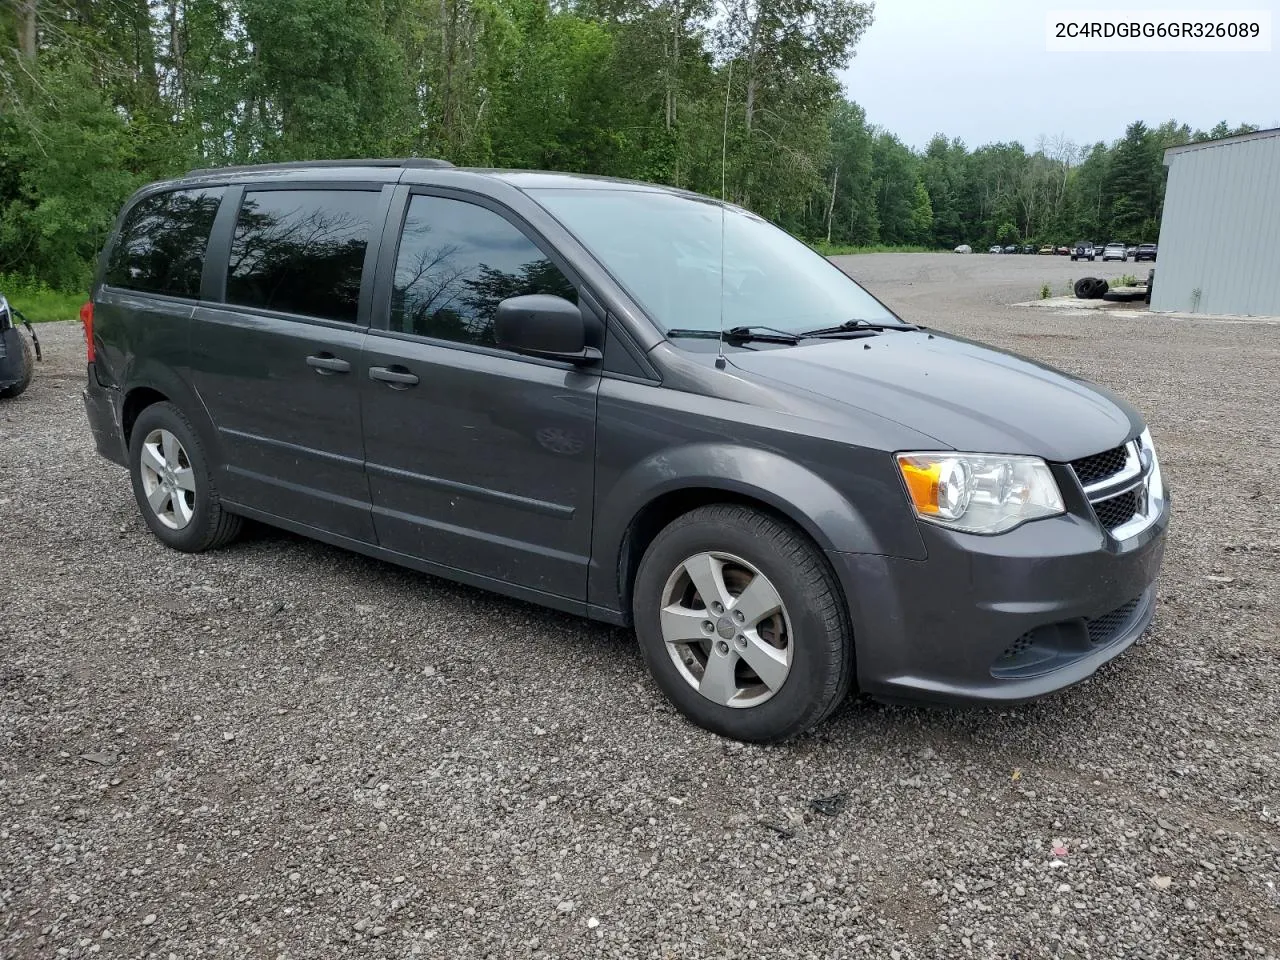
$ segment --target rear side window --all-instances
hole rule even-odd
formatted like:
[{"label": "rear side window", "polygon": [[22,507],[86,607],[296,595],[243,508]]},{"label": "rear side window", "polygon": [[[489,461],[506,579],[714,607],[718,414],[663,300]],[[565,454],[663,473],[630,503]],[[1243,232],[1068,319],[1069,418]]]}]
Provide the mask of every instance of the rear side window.
[{"label": "rear side window", "polygon": [[514,225],[494,211],[469,202],[438,197],[413,196],[408,210],[397,257],[390,321],[391,330],[459,342],[494,346],[493,319],[499,301],[524,294],[553,294],[577,304],[576,290],[564,275],[531,240]]},{"label": "rear side window", "polygon": [[140,291],[195,298],[199,296],[205,251],[223,190],[223,187],[168,192],[149,197],[136,204],[127,216],[109,259],[105,280],[109,285]]},{"label": "rear side window", "polygon": [[369,191],[313,190],[246,191],[234,232],[227,281],[226,298],[229,303],[351,323],[356,323],[362,270],[378,193]]}]

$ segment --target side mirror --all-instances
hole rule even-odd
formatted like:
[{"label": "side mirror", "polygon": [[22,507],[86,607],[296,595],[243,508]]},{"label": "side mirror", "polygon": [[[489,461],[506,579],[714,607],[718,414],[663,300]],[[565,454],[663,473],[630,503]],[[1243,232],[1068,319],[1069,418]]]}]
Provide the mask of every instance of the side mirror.
[{"label": "side mirror", "polygon": [[558,296],[543,294],[531,294],[508,298],[498,304],[494,317],[494,334],[497,345],[523,354],[584,364],[601,359],[600,350],[586,344],[587,329],[583,314],[579,307]]}]

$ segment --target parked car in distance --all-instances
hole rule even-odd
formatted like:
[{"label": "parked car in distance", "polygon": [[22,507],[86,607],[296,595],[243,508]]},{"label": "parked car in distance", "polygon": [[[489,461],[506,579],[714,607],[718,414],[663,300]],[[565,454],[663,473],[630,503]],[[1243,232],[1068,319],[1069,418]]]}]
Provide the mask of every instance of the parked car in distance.
[{"label": "parked car in distance", "polygon": [[1003,249],[1003,253],[1007,255],[1010,254],[1017,254],[1019,250],[1018,246],[1014,244],[1009,244],[1011,245],[1006,245]]},{"label": "parked car in distance", "polygon": [[1126,245],[1126,258],[1133,258],[1136,253],[1137,249],[1136,245]]},{"label": "parked car in distance", "polygon": [[1037,249],[1034,245],[1026,244],[1028,245],[1023,245],[1020,252],[1024,255],[1033,255],[1037,253]]},{"label": "parked car in distance", "polygon": [[[202,170],[142,189],[126,203],[110,234],[82,314],[87,350],[85,409],[98,452],[128,470],[137,507],[156,538],[192,554],[229,544],[247,517],[376,558],[633,630],[657,686],[689,720],[722,735],[756,742],[788,738],[824,720],[851,689],[893,700],[1021,702],[1081,681],[1130,646],[1151,622],[1170,509],[1157,456],[1141,414],[1121,398],[1041,364],[907,322],[808,246],[747,210],[663,186],[566,174],[464,169],[423,159],[319,162]],[[510,668],[536,670],[538,645],[557,643],[558,620],[520,615],[511,620],[523,652]],[[393,621],[383,630],[412,645],[422,625]],[[153,555],[138,554],[138,573],[165,568]],[[458,616],[483,615],[464,598]],[[554,710],[535,697],[526,710]]]},{"label": "parked car in distance", "polygon": [[1071,252],[1071,260],[1074,261],[1084,259],[1094,261],[1097,254],[1097,250],[1091,241],[1078,241],[1073,248]]},{"label": "parked car in distance", "polygon": [[1146,244],[1139,244],[1134,255],[1134,261],[1148,261],[1155,262],[1157,259],[1157,244],[1151,243]]},{"label": "parked car in distance", "polygon": [[1038,253],[1041,255],[1053,255],[1055,252],[1055,247],[1047,245],[1039,248]]},{"label": "parked car in distance", "polygon": [[973,252],[971,246],[967,244],[961,244],[954,248],[954,252],[958,254],[970,254]]},{"label": "parked car in distance", "polygon": [[1056,255],[1068,255],[1070,252],[1070,248],[1064,245],[1056,248]]},{"label": "parked car in distance", "polygon": [[1000,246],[991,246],[988,251],[991,254],[1002,254],[1004,249]]},{"label": "parked car in distance", "polygon": [[1103,249],[1101,257],[1102,261],[1105,262],[1113,260],[1126,261],[1127,257],[1126,249],[1124,244],[1112,242],[1106,245]]}]

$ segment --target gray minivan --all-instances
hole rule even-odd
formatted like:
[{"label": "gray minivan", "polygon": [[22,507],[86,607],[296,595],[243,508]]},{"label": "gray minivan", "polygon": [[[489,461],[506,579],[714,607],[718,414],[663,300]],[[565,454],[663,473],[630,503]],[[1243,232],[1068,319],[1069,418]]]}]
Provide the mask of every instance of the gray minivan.
[{"label": "gray minivan", "polygon": [[141,189],[120,212],[82,316],[89,350],[85,406],[99,452],[129,469],[139,509],[155,536],[176,550],[199,551],[229,543],[247,517],[429,573],[633,629],[663,693],[692,721],[729,737],[762,741],[791,737],[825,718],[851,689],[889,700],[1020,701],[1081,681],[1133,643],[1152,620],[1170,499],[1144,419],[1118,396],[1040,364],[905,322],[813,250],[749,211],[677,189],[586,176],[456,168],[437,160],[372,160],[211,169]]}]

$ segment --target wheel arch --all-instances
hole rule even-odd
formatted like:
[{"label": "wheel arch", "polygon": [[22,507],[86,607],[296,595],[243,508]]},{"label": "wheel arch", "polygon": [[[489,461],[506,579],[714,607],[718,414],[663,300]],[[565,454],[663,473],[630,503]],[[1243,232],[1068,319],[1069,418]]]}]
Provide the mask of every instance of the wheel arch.
[{"label": "wheel arch", "polygon": [[834,487],[806,468],[773,452],[714,444],[668,451],[631,468],[597,504],[588,599],[594,606],[619,610],[623,621],[630,624],[632,591],[639,562],[656,535],[673,520],[695,508],[715,503],[736,503],[756,508],[802,531],[822,551],[885,552],[856,506]]},{"label": "wheel arch", "polygon": [[203,401],[176,370],[161,363],[141,363],[133,369],[121,389],[120,425],[125,448],[129,449],[133,424],[142,411],[155,403],[170,402],[180,410],[196,431],[207,453],[221,460],[221,448],[216,431]]}]

